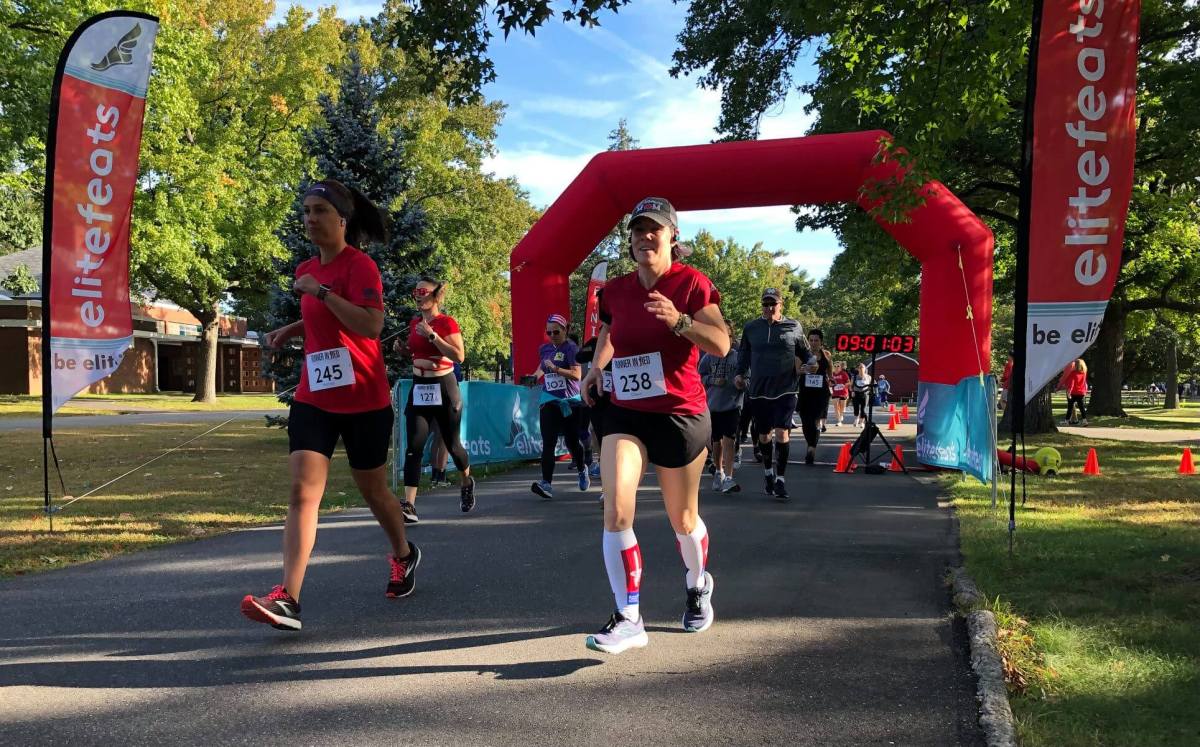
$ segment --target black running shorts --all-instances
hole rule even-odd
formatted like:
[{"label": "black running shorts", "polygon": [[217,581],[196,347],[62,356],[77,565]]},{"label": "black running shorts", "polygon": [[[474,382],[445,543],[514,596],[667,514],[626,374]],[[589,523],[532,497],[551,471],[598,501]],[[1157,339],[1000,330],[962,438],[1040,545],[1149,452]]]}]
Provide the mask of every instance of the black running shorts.
[{"label": "black running shorts", "polygon": [[622,434],[634,437],[646,447],[648,461],[653,465],[665,468],[677,468],[689,465],[707,448],[711,439],[711,425],[708,411],[695,415],[679,415],[633,411],[610,402],[606,408],[603,428],[605,435]]},{"label": "black running shorts", "polygon": [[791,430],[792,426],[792,416],[797,406],[797,395],[793,393],[774,399],[748,398],[747,402],[752,411],[752,416],[759,434],[765,434],[776,428]]},{"label": "black running shorts", "polygon": [[332,458],[338,438],[342,439],[350,467],[356,470],[370,470],[386,465],[391,439],[395,413],[390,406],[377,410],[358,413],[332,413],[302,402],[293,402],[288,419],[289,453],[299,450],[315,451]]},{"label": "black running shorts", "polygon": [[722,438],[735,438],[740,420],[740,408],[731,410],[716,412],[710,411],[711,424],[712,430],[712,439],[715,441]]}]

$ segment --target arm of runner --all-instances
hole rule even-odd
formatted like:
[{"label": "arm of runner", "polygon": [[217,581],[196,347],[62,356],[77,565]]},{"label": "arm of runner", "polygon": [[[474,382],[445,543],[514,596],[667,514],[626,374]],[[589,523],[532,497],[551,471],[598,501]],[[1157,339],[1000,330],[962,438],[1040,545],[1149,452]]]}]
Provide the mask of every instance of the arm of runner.
[{"label": "arm of runner", "polygon": [[303,320],[299,320],[267,333],[264,337],[264,344],[266,348],[277,349],[289,340],[303,332]]},{"label": "arm of runner", "polygon": [[695,313],[691,327],[683,332],[683,336],[695,343],[702,350],[722,358],[729,353],[730,340],[720,308],[715,304],[709,304]]},{"label": "arm of runner", "polygon": [[603,323],[597,338],[592,364],[587,375],[583,379],[581,383],[581,396],[585,404],[590,407],[594,405],[595,401],[591,395],[593,386],[599,391],[603,391],[603,368],[608,365],[612,358],[614,350],[609,339],[609,329],[607,323]]},{"label": "arm of runner", "polygon": [[454,333],[446,337],[442,337],[435,332],[431,341],[441,354],[454,362],[461,364],[465,358],[465,348],[461,333]]},{"label": "arm of runner", "polygon": [[749,368],[750,357],[751,349],[747,327],[743,327],[743,330],[738,350],[738,359],[735,378],[735,384],[741,389],[744,385],[745,374]]},{"label": "arm of runner", "polygon": [[581,379],[582,375],[582,369],[580,365],[575,365],[567,368],[556,367],[555,372],[567,379],[577,381]]},{"label": "arm of runner", "polygon": [[[357,305],[329,290],[324,298],[324,302],[330,310],[348,330],[363,337],[377,338],[383,330],[384,316],[381,309]],[[294,289],[299,292],[317,296],[321,285],[311,274],[305,274],[295,280]]]}]

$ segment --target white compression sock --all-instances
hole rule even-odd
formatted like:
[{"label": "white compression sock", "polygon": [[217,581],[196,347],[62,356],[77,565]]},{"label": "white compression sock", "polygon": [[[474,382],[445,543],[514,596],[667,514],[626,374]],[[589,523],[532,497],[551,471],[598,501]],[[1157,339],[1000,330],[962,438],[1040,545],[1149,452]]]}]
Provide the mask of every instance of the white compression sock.
[{"label": "white compression sock", "polygon": [[709,539],[706,526],[698,516],[696,526],[690,534],[676,534],[677,541],[682,558],[687,569],[686,582],[687,588],[702,588],[705,582],[704,573],[706,567],[709,544]]},{"label": "white compression sock", "polygon": [[642,557],[634,532],[632,528],[616,532],[604,531],[602,541],[604,561],[617,609],[625,619],[635,622],[640,618],[639,606],[642,571]]}]

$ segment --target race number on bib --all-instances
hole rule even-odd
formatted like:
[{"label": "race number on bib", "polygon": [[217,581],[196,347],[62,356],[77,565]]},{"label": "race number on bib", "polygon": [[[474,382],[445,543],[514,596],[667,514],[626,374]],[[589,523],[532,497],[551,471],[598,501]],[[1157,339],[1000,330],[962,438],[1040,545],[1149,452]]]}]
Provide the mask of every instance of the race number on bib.
[{"label": "race number on bib", "polygon": [[650,353],[613,359],[614,397],[619,401],[638,400],[667,394],[661,353]]},{"label": "race number on bib", "polygon": [[553,373],[546,373],[544,376],[544,384],[546,392],[561,392],[566,390],[566,380],[562,375]]},{"label": "race number on bib", "polygon": [[431,383],[429,384],[415,384],[413,388],[413,404],[417,406],[440,406],[442,403],[441,383]]},{"label": "race number on bib", "polygon": [[355,373],[348,349],[344,347],[339,347],[311,353],[306,356],[306,364],[308,376],[309,389],[314,392],[329,389],[353,385],[355,381]]},{"label": "race number on bib", "polygon": [[611,393],[614,391],[614,381],[613,374],[608,371],[602,371],[602,388],[604,392]]},{"label": "race number on bib", "polygon": [[825,377],[820,374],[807,374],[805,377],[805,386],[808,387],[819,388],[825,386]]}]

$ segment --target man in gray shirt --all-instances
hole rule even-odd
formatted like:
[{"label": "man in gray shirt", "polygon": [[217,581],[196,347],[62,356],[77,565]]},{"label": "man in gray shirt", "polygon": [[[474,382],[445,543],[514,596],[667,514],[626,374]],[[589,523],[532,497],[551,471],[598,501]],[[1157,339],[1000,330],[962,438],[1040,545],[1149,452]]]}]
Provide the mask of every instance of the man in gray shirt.
[{"label": "man in gray shirt", "polygon": [[[712,430],[712,459],[716,467],[712,489],[727,493],[739,492],[740,487],[733,478],[735,442],[744,392],[735,383],[735,373],[737,369],[738,352],[732,344],[724,359],[706,352],[699,361],[699,372],[706,391]],[[732,324],[726,319],[730,340],[734,339]]]},{"label": "man in gray shirt", "polygon": [[[784,477],[789,458],[791,419],[797,405],[798,363],[806,364],[812,356],[800,322],[783,316],[783,300],[778,288],[766,288],[762,295],[762,316],[745,324],[739,349],[736,384],[746,388],[747,406],[751,411],[758,432],[764,470],[765,491],[783,501],[789,500]],[[751,374],[746,382],[746,371]],[[774,437],[774,450],[770,447]]]}]

